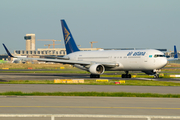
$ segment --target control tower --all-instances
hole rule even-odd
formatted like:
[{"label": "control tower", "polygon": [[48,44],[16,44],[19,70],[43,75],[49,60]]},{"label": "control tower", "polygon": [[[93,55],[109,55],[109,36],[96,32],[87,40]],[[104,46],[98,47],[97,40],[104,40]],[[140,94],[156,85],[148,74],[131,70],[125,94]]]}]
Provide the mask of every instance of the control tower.
[{"label": "control tower", "polygon": [[24,38],[26,41],[26,48],[27,52],[29,50],[35,50],[35,34],[26,34],[26,36],[24,36]]}]

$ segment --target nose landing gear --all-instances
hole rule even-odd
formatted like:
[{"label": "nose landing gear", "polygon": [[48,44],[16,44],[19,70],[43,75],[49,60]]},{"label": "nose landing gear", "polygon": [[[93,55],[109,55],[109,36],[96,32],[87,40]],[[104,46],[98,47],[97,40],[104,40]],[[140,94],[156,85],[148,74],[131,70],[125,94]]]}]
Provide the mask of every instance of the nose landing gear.
[{"label": "nose landing gear", "polygon": [[159,73],[155,73],[154,76],[154,78],[159,78]]},{"label": "nose landing gear", "polygon": [[156,78],[159,78],[159,73],[162,71],[159,69],[153,69],[155,70],[145,71],[141,71],[149,75],[153,75],[155,79]]}]

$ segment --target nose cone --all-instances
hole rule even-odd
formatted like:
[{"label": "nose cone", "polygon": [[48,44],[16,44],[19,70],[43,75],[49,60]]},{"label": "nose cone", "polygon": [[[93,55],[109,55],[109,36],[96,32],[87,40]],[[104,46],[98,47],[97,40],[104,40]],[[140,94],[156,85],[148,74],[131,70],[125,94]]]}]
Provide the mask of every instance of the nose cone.
[{"label": "nose cone", "polygon": [[161,64],[163,68],[167,63],[167,58],[164,58],[161,60]]}]

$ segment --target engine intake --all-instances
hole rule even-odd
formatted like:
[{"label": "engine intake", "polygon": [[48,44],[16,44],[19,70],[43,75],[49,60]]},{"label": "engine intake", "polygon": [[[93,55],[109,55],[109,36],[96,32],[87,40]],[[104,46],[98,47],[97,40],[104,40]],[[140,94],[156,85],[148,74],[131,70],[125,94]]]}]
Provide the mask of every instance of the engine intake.
[{"label": "engine intake", "polygon": [[99,64],[94,64],[90,66],[89,71],[90,72],[93,74],[95,74],[99,75],[104,73],[105,69],[103,65]]}]

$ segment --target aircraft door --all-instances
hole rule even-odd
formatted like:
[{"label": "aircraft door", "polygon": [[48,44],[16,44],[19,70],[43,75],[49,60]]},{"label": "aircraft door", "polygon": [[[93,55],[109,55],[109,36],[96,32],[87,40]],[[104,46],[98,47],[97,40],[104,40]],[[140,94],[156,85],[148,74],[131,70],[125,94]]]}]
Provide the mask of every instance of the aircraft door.
[{"label": "aircraft door", "polygon": [[148,53],[146,53],[144,57],[144,61],[145,63],[148,62]]},{"label": "aircraft door", "polygon": [[157,57],[158,56],[154,55],[154,65],[156,65],[156,61]]},{"label": "aircraft door", "polygon": [[78,60],[78,58],[76,54],[73,58],[74,60]]}]

